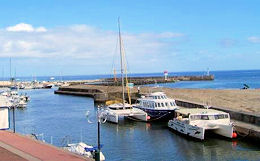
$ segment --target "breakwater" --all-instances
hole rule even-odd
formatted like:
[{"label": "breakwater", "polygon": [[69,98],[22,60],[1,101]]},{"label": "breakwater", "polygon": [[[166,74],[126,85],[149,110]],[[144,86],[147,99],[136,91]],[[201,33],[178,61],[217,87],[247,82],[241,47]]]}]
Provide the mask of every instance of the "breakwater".
[{"label": "breakwater", "polygon": [[[129,82],[130,82],[136,85],[154,84],[159,83],[169,83],[179,81],[210,81],[214,80],[214,75],[203,75],[199,76],[168,76],[167,78],[163,77],[158,77],[160,76],[154,77],[128,77]],[[115,78],[105,78],[104,80],[103,78],[100,84],[101,85],[115,85],[120,86],[121,84],[121,79]]]}]

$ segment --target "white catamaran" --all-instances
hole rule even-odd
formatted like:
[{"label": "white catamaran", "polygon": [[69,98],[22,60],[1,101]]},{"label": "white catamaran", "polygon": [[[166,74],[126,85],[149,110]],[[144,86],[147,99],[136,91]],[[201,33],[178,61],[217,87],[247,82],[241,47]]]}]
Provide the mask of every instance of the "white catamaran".
[{"label": "white catamaran", "polygon": [[212,109],[197,109],[181,108],[183,109],[176,110],[176,117],[168,122],[168,127],[181,133],[193,137],[203,140],[204,140],[205,133],[208,131],[212,131],[212,132],[222,136],[230,138],[234,138],[236,137],[236,133],[234,133],[233,128],[233,124],[234,123],[230,122],[230,117],[228,113]]},{"label": "white catamaran", "polygon": [[[122,102],[115,103],[107,106],[105,112],[107,118],[107,122],[108,121],[115,123],[118,123],[120,119],[120,118],[129,117],[143,121],[147,121],[148,117],[147,118],[147,113],[137,108],[134,108],[132,105],[125,102],[125,82],[124,73],[125,75],[127,74],[123,72],[127,70],[126,69],[125,58],[122,47],[122,40],[121,38],[120,23],[118,18],[119,36],[120,55],[121,63],[121,76],[122,94]],[[126,79],[127,81],[127,76]]]}]

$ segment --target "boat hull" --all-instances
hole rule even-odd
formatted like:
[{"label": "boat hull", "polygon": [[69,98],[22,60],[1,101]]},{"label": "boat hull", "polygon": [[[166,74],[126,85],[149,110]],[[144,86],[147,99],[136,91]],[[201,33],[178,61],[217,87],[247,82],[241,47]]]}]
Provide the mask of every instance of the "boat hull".
[{"label": "boat hull", "polygon": [[41,87],[44,89],[48,89],[52,88],[52,85],[48,85]]},{"label": "boat hull", "polygon": [[114,114],[107,114],[107,118],[106,118],[108,122],[116,123],[117,124],[119,120],[119,116]]},{"label": "boat hull", "polygon": [[176,110],[156,110],[144,108],[139,107],[135,107],[138,108],[142,110],[148,114],[149,117],[150,115],[150,119],[147,121],[170,121],[168,120],[173,119],[174,115],[174,111]]},{"label": "boat hull", "polygon": [[204,128],[183,123],[183,122],[176,119],[172,120],[171,119],[168,123],[168,127],[176,131],[189,136],[202,140],[204,140],[205,130]]},{"label": "boat hull", "polygon": [[214,130],[214,134],[215,133],[222,136],[230,138],[234,137],[233,136],[233,125],[231,124],[229,125],[218,125],[219,128]]},{"label": "boat hull", "polygon": [[233,130],[233,126],[232,124],[226,125],[221,124],[217,124],[217,128],[214,129],[201,127],[197,126],[190,125],[185,123],[184,122],[177,119],[173,119],[175,120],[170,120],[168,123],[168,127],[183,134],[196,138],[202,140],[204,140],[205,133],[206,131],[210,131],[219,135],[222,136],[229,138],[232,138]]}]

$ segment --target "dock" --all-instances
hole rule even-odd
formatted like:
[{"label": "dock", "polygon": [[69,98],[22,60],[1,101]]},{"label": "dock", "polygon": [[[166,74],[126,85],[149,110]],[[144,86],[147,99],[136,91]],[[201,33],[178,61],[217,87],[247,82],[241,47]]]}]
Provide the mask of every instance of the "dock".
[{"label": "dock", "polygon": [[[231,118],[235,123],[235,128],[241,136],[246,136],[252,140],[260,141],[260,110],[259,106],[260,102],[260,89],[250,90],[225,90],[203,89],[182,89],[164,88],[142,87],[138,93],[137,87],[133,87],[135,88],[130,89],[130,93],[132,104],[141,96],[139,95],[145,94],[156,91],[162,91],[166,93],[168,97],[174,98],[178,106],[189,108],[204,108],[205,105],[209,105],[211,108],[227,112],[229,113]],[[61,87],[55,91],[55,94],[62,94],[83,96],[92,97],[95,103],[104,103],[108,100],[118,99],[122,99],[122,92],[120,86],[112,86],[90,85],[73,85],[75,86]],[[128,94],[125,95],[126,100],[128,100]]]}]

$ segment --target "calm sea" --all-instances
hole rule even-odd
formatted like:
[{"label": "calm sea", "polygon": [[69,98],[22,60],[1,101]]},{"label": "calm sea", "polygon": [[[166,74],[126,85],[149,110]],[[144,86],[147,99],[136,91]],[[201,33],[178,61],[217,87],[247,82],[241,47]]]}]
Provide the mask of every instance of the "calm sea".
[{"label": "calm sea", "polygon": [[[167,123],[153,123],[135,122],[130,120],[126,120],[117,125],[109,123],[105,123],[101,125],[101,143],[104,145],[102,150],[108,161],[150,161],[195,160],[259,160],[260,156],[260,146],[256,144],[245,142],[244,137],[233,141],[216,136],[208,136],[205,141],[200,141],[192,139],[171,131],[167,127]],[[63,146],[67,144],[82,141],[88,144],[96,145],[97,141],[96,108],[92,98],[62,95],[54,95],[54,89],[41,89],[35,90],[19,91],[31,95],[31,100],[26,108],[22,110],[16,109],[16,129],[19,133],[28,134],[32,133],[37,134],[38,138],[59,147]],[[216,79],[210,82],[180,82],[168,85],[172,87],[189,88],[241,88],[244,82],[253,88],[260,88],[260,71],[231,71],[229,72],[214,72]],[[89,121],[85,114],[88,110],[90,113]],[[89,76],[81,76],[83,80]]]}]

